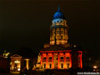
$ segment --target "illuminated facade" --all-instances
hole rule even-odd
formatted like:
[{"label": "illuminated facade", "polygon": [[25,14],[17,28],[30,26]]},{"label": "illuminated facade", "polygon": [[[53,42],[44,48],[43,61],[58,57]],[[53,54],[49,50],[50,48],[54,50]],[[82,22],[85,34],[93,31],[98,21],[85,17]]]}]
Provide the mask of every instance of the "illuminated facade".
[{"label": "illuminated facade", "polygon": [[10,71],[13,72],[20,72],[20,70],[23,70],[28,69],[26,70],[32,69],[34,64],[36,63],[36,59],[37,55],[35,55],[35,54],[31,49],[27,48],[23,48],[14,53],[10,56],[11,60],[10,63]]},{"label": "illuminated facade", "polygon": [[68,42],[68,30],[67,21],[62,13],[61,13],[59,8],[58,7],[58,11],[54,14],[52,22],[52,25],[50,27],[50,44],[45,44],[44,47],[45,48],[40,51],[41,56],[40,63],[42,67],[42,68],[47,69],[65,69],[74,68],[78,68],[78,67],[82,68],[82,52],[75,44],[74,46],[69,43]]}]

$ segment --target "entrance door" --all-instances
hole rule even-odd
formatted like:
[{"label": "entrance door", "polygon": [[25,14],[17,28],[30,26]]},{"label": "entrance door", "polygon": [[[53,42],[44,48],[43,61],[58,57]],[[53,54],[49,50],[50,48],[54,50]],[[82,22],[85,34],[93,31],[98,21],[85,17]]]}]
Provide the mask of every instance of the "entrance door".
[{"label": "entrance door", "polygon": [[14,71],[17,71],[17,64],[15,64],[14,67]]}]

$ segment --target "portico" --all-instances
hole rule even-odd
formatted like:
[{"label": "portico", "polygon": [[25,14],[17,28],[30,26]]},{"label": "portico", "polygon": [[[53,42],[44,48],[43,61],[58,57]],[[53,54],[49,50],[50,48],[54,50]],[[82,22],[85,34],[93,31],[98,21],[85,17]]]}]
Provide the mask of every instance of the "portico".
[{"label": "portico", "polygon": [[71,53],[70,52],[72,51],[69,50],[65,51],[67,50],[63,51],[40,51],[41,53],[41,64],[43,68],[50,69],[67,69],[71,68],[72,64],[71,59]]}]

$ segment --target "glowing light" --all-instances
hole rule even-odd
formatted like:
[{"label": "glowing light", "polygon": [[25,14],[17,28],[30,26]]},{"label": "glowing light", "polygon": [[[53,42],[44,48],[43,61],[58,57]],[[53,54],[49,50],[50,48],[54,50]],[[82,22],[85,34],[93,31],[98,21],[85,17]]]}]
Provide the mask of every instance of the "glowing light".
[{"label": "glowing light", "polygon": [[16,60],[17,61],[13,61],[16,63],[20,63],[20,61]]},{"label": "glowing light", "polygon": [[54,55],[52,55],[52,69],[54,69]]},{"label": "glowing light", "polygon": [[6,49],[3,54],[4,59],[5,58],[8,58],[8,56],[10,53],[11,52],[6,52]]},{"label": "glowing light", "polygon": [[20,68],[18,68],[18,71],[20,71]]},{"label": "glowing light", "polygon": [[73,46],[76,47],[76,45]]},{"label": "glowing light", "polygon": [[97,68],[96,64],[95,66],[93,66],[94,69],[98,69]]},{"label": "glowing light", "polygon": [[52,53],[48,53],[49,56],[52,56]]},{"label": "glowing light", "polygon": [[29,59],[25,59],[26,61],[26,67],[28,71],[29,69]]},{"label": "glowing light", "polygon": [[93,71],[95,71],[94,69]]},{"label": "glowing light", "polygon": [[91,60],[91,58],[88,59]]},{"label": "glowing light", "polygon": [[65,55],[62,53],[60,53],[60,55]]}]

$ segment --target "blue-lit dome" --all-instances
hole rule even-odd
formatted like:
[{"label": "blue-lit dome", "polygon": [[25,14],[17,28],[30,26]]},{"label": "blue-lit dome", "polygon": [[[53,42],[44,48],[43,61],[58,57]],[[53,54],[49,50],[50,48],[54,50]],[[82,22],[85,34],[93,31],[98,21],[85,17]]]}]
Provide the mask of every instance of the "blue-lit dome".
[{"label": "blue-lit dome", "polygon": [[53,19],[54,19],[58,18],[65,19],[64,14],[63,16],[63,12],[62,14],[58,8],[58,11],[54,14]]}]

